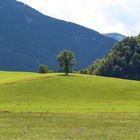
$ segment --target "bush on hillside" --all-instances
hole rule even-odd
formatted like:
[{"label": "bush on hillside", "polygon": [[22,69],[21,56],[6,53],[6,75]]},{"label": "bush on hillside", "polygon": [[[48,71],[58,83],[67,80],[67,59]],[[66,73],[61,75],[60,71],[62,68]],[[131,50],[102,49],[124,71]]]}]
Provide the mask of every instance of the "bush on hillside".
[{"label": "bush on hillside", "polygon": [[48,70],[45,64],[40,64],[39,67],[38,72],[42,74],[48,73]]}]

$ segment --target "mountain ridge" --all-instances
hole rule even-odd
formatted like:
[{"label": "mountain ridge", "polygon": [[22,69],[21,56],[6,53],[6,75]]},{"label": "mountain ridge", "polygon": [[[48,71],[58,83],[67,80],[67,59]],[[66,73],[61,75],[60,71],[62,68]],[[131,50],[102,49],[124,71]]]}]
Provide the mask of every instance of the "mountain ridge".
[{"label": "mountain ridge", "polygon": [[107,53],[112,47],[115,42],[114,40],[103,36],[96,31],[90,29],[77,24],[72,23],[46,16],[32,8],[26,5],[21,2],[17,2],[16,0],[0,0],[0,16],[1,20],[0,35],[0,57],[1,55],[0,64],[0,70],[5,70],[28,71],[36,71],[39,64],[43,63],[47,65],[49,69],[57,70],[57,64],[55,58],[58,53],[63,49],[70,49],[75,53],[77,61],[77,67],[78,69],[86,66],[90,64],[94,60],[101,57]]},{"label": "mountain ridge", "polygon": [[126,36],[119,33],[113,32],[115,33],[109,33],[103,34],[104,36],[112,38],[115,40],[120,42],[121,41],[125,39],[126,37]]}]

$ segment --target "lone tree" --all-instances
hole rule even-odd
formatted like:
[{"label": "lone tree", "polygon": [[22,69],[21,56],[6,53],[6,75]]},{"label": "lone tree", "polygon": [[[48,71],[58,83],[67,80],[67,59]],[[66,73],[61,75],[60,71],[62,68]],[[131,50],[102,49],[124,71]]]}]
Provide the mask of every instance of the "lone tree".
[{"label": "lone tree", "polygon": [[45,64],[40,64],[39,67],[38,72],[42,74],[44,74],[48,72],[48,70]]},{"label": "lone tree", "polygon": [[75,56],[73,52],[69,50],[65,49],[64,50],[59,53],[61,54],[58,54],[57,58],[56,56],[56,59],[59,64],[60,68],[64,71],[67,76],[68,74],[68,73],[73,71],[75,64]]}]

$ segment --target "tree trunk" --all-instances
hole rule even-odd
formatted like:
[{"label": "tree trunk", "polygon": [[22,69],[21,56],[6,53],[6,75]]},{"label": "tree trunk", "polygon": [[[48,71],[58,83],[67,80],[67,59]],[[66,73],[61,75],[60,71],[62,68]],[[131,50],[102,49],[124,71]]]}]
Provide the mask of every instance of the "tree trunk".
[{"label": "tree trunk", "polygon": [[67,65],[66,64],[65,71],[66,76],[68,76],[69,70]]}]

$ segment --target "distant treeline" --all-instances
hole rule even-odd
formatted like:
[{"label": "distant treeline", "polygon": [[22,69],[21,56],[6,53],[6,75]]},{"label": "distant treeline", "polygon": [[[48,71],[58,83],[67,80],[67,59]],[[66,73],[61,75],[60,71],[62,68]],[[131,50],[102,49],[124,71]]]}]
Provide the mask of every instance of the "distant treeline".
[{"label": "distant treeline", "polygon": [[139,35],[135,37],[129,37],[125,39],[121,42],[117,43],[109,53],[108,55],[98,61],[97,59],[95,63],[84,69],[80,70],[80,73],[85,74],[93,74],[103,76],[116,77],[120,78],[131,79],[140,80],[140,35]]}]

